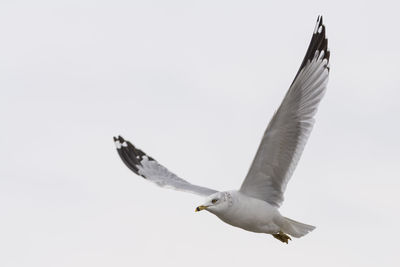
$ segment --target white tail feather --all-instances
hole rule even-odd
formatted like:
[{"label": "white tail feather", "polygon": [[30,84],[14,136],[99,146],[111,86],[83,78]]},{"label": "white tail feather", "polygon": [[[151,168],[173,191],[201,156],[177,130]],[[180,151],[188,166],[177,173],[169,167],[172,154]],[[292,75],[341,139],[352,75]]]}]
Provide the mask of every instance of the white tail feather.
[{"label": "white tail feather", "polygon": [[284,222],[282,226],[282,228],[283,232],[297,238],[299,238],[305,235],[315,229],[317,227],[310,225],[304,224],[288,218],[284,217]]}]

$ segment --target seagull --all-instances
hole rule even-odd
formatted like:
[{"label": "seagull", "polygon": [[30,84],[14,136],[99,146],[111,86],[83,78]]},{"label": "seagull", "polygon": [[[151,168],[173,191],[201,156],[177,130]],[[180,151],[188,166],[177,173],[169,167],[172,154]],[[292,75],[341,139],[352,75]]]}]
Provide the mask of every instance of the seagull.
[{"label": "seagull", "polygon": [[293,173],[312,129],[317,108],[326,90],[330,68],[329,63],[330,54],[324,26],[322,16],[318,16],[312,37],[305,56],[297,73],[282,102],[270,121],[264,134],[251,166],[239,190],[219,191],[192,184],[174,174],[145,153],[120,136],[114,138],[118,154],[127,167],[141,177],[162,187],[193,193],[205,197],[205,201],[194,210],[198,211],[205,210],[215,215],[227,224],[252,232],[270,234],[275,238],[287,244],[291,237],[299,238],[314,230],[314,226],[302,223],[282,216],[278,210],[284,199],[284,194],[287,184]]}]

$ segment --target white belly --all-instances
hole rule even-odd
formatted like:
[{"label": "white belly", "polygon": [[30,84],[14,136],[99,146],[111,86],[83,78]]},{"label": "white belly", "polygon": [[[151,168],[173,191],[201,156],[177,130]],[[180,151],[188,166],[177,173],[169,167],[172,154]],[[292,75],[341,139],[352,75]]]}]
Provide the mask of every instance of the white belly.
[{"label": "white belly", "polygon": [[221,220],[229,224],[252,232],[273,234],[278,232],[281,228],[275,223],[280,221],[281,216],[278,210],[267,202],[244,195],[242,193],[235,191],[231,191],[232,201],[230,208],[221,213],[215,213]]}]

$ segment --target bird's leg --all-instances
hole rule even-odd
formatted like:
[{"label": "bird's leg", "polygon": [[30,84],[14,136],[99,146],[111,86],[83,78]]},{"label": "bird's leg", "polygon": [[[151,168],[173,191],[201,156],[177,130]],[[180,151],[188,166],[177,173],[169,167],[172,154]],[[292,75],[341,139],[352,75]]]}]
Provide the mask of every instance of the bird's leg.
[{"label": "bird's leg", "polygon": [[280,240],[280,241],[285,243],[288,244],[288,241],[291,240],[290,236],[289,236],[281,231],[280,230],[277,234],[273,234],[272,236],[277,239]]}]

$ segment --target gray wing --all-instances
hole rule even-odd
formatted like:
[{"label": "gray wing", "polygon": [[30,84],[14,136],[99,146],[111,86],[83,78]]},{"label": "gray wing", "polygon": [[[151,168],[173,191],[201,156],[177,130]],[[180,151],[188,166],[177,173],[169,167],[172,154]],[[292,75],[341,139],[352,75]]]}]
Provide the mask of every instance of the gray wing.
[{"label": "gray wing", "polygon": [[329,70],[329,59],[330,53],[327,46],[328,43],[325,34],[325,27],[323,24],[322,17],[318,17],[317,23],[309,46],[306,55],[294,80],[280,106],[271,120],[265,132],[251,167],[240,189],[241,193],[266,201],[275,206],[279,207],[283,200],[283,195],[287,184],[297,164],[312,129],[314,122],[314,117],[319,103],[325,93],[328,80]]},{"label": "gray wing", "polygon": [[114,137],[114,141],[119,155],[122,160],[128,168],[137,174],[161,187],[173,189],[192,193],[204,196],[208,196],[216,192],[215,190],[195,185],[192,184],[178,177],[145,153],[134,146],[128,141],[124,140],[120,135],[118,138]]}]

